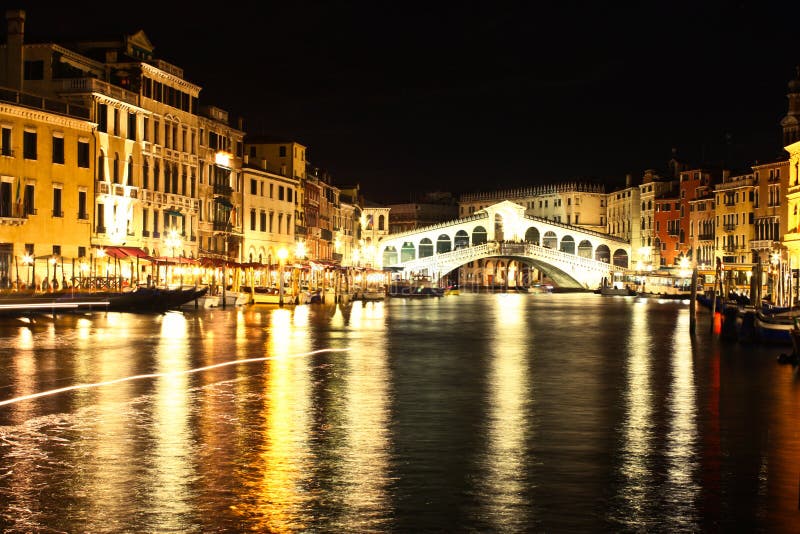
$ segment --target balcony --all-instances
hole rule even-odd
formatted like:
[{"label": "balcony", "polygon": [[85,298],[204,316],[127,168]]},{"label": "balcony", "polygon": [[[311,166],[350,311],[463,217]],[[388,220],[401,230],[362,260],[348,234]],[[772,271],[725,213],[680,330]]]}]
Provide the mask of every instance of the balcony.
[{"label": "balcony", "polygon": [[27,107],[74,117],[86,120],[90,119],[90,114],[89,109],[81,105],[71,104],[62,101],[50,99],[39,96],[3,88],[0,91],[0,101],[3,101],[21,105]]},{"label": "balcony", "polygon": [[229,185],[225,184],[213,184],[213,193],[217,195],[230,196],[233,190]]},{"label": "balcony", "polygon": [[61,81],[61,86],[57,89],[61,93],[99,93],[127,103],[132,105],[139,106],[139,96],[135,93],[126,90],[95,78],[77,78],[73,79],[65,79]]},{"label": "balcony", "polygon": [[767,251],[772,250],[774,246],[778,244],[778,242],[771,240],[754,240],[750,242],[750,249],[755,250],[763,251]]},{"label": "balcony", "polygon": [[698,235],[698,240],[701,241],[713,241],[714,239],[714,233],[703,233]]},{"label": "balcony", "polygon": [[726,232],[732,232],[736,230],[737,226],[736,224],[725,224],[724,223],[723,228]]}]

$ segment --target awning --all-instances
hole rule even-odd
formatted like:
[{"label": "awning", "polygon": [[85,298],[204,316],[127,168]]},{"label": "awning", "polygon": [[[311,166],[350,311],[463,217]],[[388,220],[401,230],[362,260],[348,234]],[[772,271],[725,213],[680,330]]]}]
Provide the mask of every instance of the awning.
[{"label": "awning", "polygon": [[184,213],[183,215],[181,212],[174,210],[165,210],[164,213],[171,216],[182,217],[184,217]]},{"label": "awning", "polygon": [[223,197],[216,197],[214,200],[215,202],[224,206],[227,208],[231,208],[234,206],[233,205],[227,198]]},{"label": "awning", "polygon": [[125,259],[130,257],[135,258],[151,259],[145,251],[137,247],[115,246],[110,247],[105,247],[103,250],[105,251],[105,255],[118,259]]}]

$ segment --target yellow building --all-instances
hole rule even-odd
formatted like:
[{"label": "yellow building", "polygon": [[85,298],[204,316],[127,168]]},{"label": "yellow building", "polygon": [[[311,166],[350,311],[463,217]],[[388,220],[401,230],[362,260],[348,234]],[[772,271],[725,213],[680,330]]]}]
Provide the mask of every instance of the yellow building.
[{"label": "yellow building", "polygon": [[[85,119],[86,110],[78,106],[64,108],[64,114],[46,111],[51,105],[46,100],[17,92],[5,91],[0,94],[0,287],[6,288],[12,284],[61,286],[89,273],[80,269],[88,261],[91,232],[93,179],[94,173],[92,123]],[[18,105],[8,101],[26,101],[31,105]]]},{"label": "yellow building", "polygon": [[253,163],[249,156],[244,156],[243,177],[244,181],[242,207],[243,222],[242,261],[248,263],[257,263],[273,268],[279,264],[279,253],[282,248],[290,261],[298,256],[305,257],[307,253],[302,248],[298,251],[295,233],[295,221],[296,205],[300,183],[298,179],[271,172],[264,168],[264,160]]},{"label": "yellow building", "polygon": [[732,283],[743,289],[749,288],[749,277],[752,273],[752,257],[751,244],[753,240],[754,230],[753,208],[755,199],[755,173],[732,176],[727,172],[723,172],[722,182],[714,186],[715,204],[715,241],[716,257],[721,258],[724,268],[734,272]]}]

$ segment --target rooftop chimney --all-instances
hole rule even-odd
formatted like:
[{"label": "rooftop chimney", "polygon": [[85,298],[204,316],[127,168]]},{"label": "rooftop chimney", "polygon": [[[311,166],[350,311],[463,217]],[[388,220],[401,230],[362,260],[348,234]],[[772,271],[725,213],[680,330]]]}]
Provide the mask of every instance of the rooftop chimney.
[{"label": "rooftop chimney", "polygon": [[24,31],[25,14],[24,10],[6,10],[7,29],[6,60],[5,85],[10,88],[23,91],[23,53]]}]

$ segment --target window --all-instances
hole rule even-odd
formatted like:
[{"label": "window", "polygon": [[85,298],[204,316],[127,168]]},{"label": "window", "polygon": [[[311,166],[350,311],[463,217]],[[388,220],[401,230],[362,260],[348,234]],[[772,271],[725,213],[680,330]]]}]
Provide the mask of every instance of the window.
[{"label": "window", "polygon": [[130,186],[134,185],[133,178],[133,168],[134,170],[133,162],[133,158],[129,157],[127,169],[126,184],[126,185]]},{"label": "window", "polygon": [[105,233],[105,228],[104,221],[105,215],[104,204],[99,202],[96,206],[96,222],[97,220],[96,229],[97,233]]},{"label": "window", "polygon": [[2,132],[0,136],[0,154],[3,156],[12,156],[11,141],[11,128],[3,126],[2,128]]},{"label": "window", "polygon": [[255,209],[251,209],[250,212],[250,228],[251,232],[256,230],[256,213]]},{"label": "window", "polygon": [[282,157],[286,157],[287,152],[286,150],[286,146],[280,146],[279,149],[279,156]]},{"label": "window", "polygon": [[137,114],[129,112],[128,114],[127,137],[130,140],[136,140],[136,128],[137,124],[136,115]]},{"label": "window", "polygon": [[53,217],[63,217],[62,204],[62,189],[60,185],[54,185],[53,192]]},{"label": "window", "polygon": [[146,157],[143,162],[143,175],[142,188],[145,189],[149,188],[149,176],[150,170],[149,165],[149,161]]},{"label": "window", "polygon": [[44,80],[44,60],[33,60],[31,61],[24,61],[24,80]]},{"label": "window", "polygon": [[106,133],[108,132],[108,110],[106,104],[98,104],[97,109],[97,115],[98,131]]},{"label": "window", "polygon": [[89,153],[89,142],[86,140],[79,140],[77,144],[77,163],[78,167],[83,168],[89,168],[90,164]]},{"label": "window", "polygon": [[253,195],[257,195],[257,182],[255,179],[251,179],[250,182],[250,194]]},{"label": "window", "polygon": [[54,134],[52,141],[52,162],[55,164],[64,164],[64,138],[60,135]]},{"label": "window", "polygon": [[25,159],[36,160],[37,158],[37,134],[35,131],[25,130],[23,137],[23,154]]},{"label": "window", "polygon": [[149,143],[150,139],[150,133],[149,131],[150,121],[149,117],[143,117],[143,129],[144,141]]},{"label": "window", "polygon": [[113,112],[113,121],[114,135],[119,137],[120,133],[120,113],[118,109],[114,109]]},{"label": "window", "polygon": [[278,191],[278,200],[283,201],[284,199],[284,188],[283,186],[279,186]]},{"label": "window", "polygon": [[86,210],[87,195],[87,191],[78,191],[78,220],[88,220],[88,214]]},{"label": "window", "polygon": [[262,232],[266,232],[266,212],[261,210],[260,215],[260,231]]},{"label": "window", "polygon": [[113,183],[117,184],[120,183],[119,170],[119,154],[115,153],[112,172],[113,174]]},{"label": "window", "polygon": [[288,202],[292,202],[292,194],[293,190],[289,188],[287,188],[287,200]]},{"label": "window", "polygon": [[34,185],[30,184],[25,184],[25,190],[23,200],[23,210],[25,215],[36,215],[36,210],[34,204]]}]

